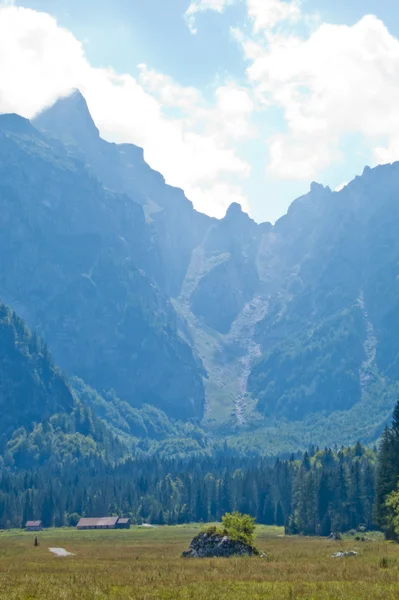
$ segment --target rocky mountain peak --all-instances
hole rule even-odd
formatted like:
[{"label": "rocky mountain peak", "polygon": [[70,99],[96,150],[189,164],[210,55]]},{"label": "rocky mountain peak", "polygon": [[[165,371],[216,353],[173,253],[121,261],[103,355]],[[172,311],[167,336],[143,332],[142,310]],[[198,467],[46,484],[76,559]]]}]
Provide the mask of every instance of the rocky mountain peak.
[{"label": "rocky mountain peak", "polygon": [[228,208],[226,212],[225,216],[222,221],[232,224],[236,225],[240,223],[244,223],[249,224],[247,223],[256,224],[246,212],[244,212],[240,204],[233,202]]},{"label": "rocky mountain peak", "polygon": [[79,144],[86,141],[99,139],[99,131],[94,122],[91,116],[86,100],[79,90],[75,89],[68,95],[60,98],[50,107],[45,109],[33,120],[33,124],[40,130],[54,134],[62,138],[66,138]]},{"label": "rocky mountain peak", "polygon": [[310,186],[310,191],[311,193],[324,192],[330,192],[331,194],[331,190],[329,186],[324,186],[321,184],[317,182],[312,182]]},{"label": "rocky mountain peak", "polygon": [[370,173],[372,170],[370,166],[366,165],[364,168],[362,175],[364,176]]},{"label": "rocky mountain peak", "polygon": [[242,214],[243,212],[242,208],[240,204],[236,202],[233,202],[228,208],[226,212],[226,217],[232,215],[238,214]]}]

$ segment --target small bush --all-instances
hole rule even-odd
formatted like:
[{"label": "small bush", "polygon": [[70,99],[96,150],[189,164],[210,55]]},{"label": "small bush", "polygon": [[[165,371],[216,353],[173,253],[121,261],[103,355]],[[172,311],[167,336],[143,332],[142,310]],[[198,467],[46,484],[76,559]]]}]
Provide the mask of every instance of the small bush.
[{"label": "small bush", "polygon": [[239,541],[252,546],[254,541],[255,525],[255,519],[248,515],[237,512],[232,513],[226,513],[222,518],[222,526],[227,536],[234,540]]},{"label": "small bush", "polygon": [[255,527],[255,519],[248,515],[237,512],[227,513],[222,517],[222,526],[211,525],[203,528],[201,533],[206,534],[209,536],[226,536],[233,540],[238,541],[253,546]]}]

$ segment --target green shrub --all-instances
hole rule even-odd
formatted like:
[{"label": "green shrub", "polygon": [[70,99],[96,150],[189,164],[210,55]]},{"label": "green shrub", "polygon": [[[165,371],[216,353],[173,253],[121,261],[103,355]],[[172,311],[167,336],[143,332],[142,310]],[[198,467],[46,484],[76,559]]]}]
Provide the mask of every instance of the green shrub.
[{"label": "green shrub", "polygon": [[222,518],[222,527],[228,537],[234,540],[239,541],[252,546],[254,541],[255,525],[255,519],[247,514],[242,514],[238,512],[231,513],[226,513]]},{"label": "green shrub", "polygon": [[391,492],[387,497],[385,503],[386,517],[385,528],[385,532],[386,538],[392,540],[399,541],[399,486],[395,491]]}]

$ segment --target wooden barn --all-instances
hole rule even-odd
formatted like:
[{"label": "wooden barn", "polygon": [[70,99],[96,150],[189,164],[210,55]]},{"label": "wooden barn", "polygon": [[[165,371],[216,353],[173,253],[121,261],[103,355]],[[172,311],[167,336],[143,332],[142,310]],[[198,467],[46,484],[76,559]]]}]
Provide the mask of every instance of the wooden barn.
[{"label": "wooden barn", "polygon": [[102,517],[100,518],[97,517],[93,518],[81,518],[77,525],[78,530],[103,529],[115,529],[118,521],[119,517]]},{"label": "wooden barn", "polygon": [[130,519],[128,518],[119,518],[117,522],[116,527],[118,529],[129,529],[131,524]]},{"label": "wooden barn", "polygon": [[28,531],[42,531],[43,527],[42,526],[42,521],[40,520],[36,520],[38,521],[27,521],[25,525],[25,530]]}]

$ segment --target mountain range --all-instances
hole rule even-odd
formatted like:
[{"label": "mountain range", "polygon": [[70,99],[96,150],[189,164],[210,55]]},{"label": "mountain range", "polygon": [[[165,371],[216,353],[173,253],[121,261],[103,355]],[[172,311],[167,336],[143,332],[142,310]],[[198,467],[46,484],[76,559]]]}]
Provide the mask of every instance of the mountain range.
[{"label": "mountain range", "polygon": [[[43,339],[63,372],[62,379],[70,395],[62,410],[69,415],[78,401],[97,423],[104,422],[109,433],[125,440],[195,440],[192,449],[203,447],[205,439],[226,439],[246,450],[277,454],[316,444],[349,444],[359,439],[368,443],[377,439],[389,417],[398,394],[399,362],[399,192],[399,163],[368,169],[337,193],[314,182],[308,194],[294,201],[285,215],[275,223],[257,224],[234,202],[220,221],[197,212],[181,190],[172,187],[144,161],[143,150],[132,144],[112,144],[101,138],[82,95],[77,90],[45,110],[31,122],[16,115],[0,115],[0,300],[24,320],[36,339]],[[0,400],[34,423],[40,422],[47,409],[37,412],[36,394],[4,396]],[[15,336],[1,349],[4,366],[19,343]],[[6,371],[1,376],[2,389],[11,385]],[[33,380],[37,366],[24,364]],[[4,435],[11,436],[11,420]]]}]

